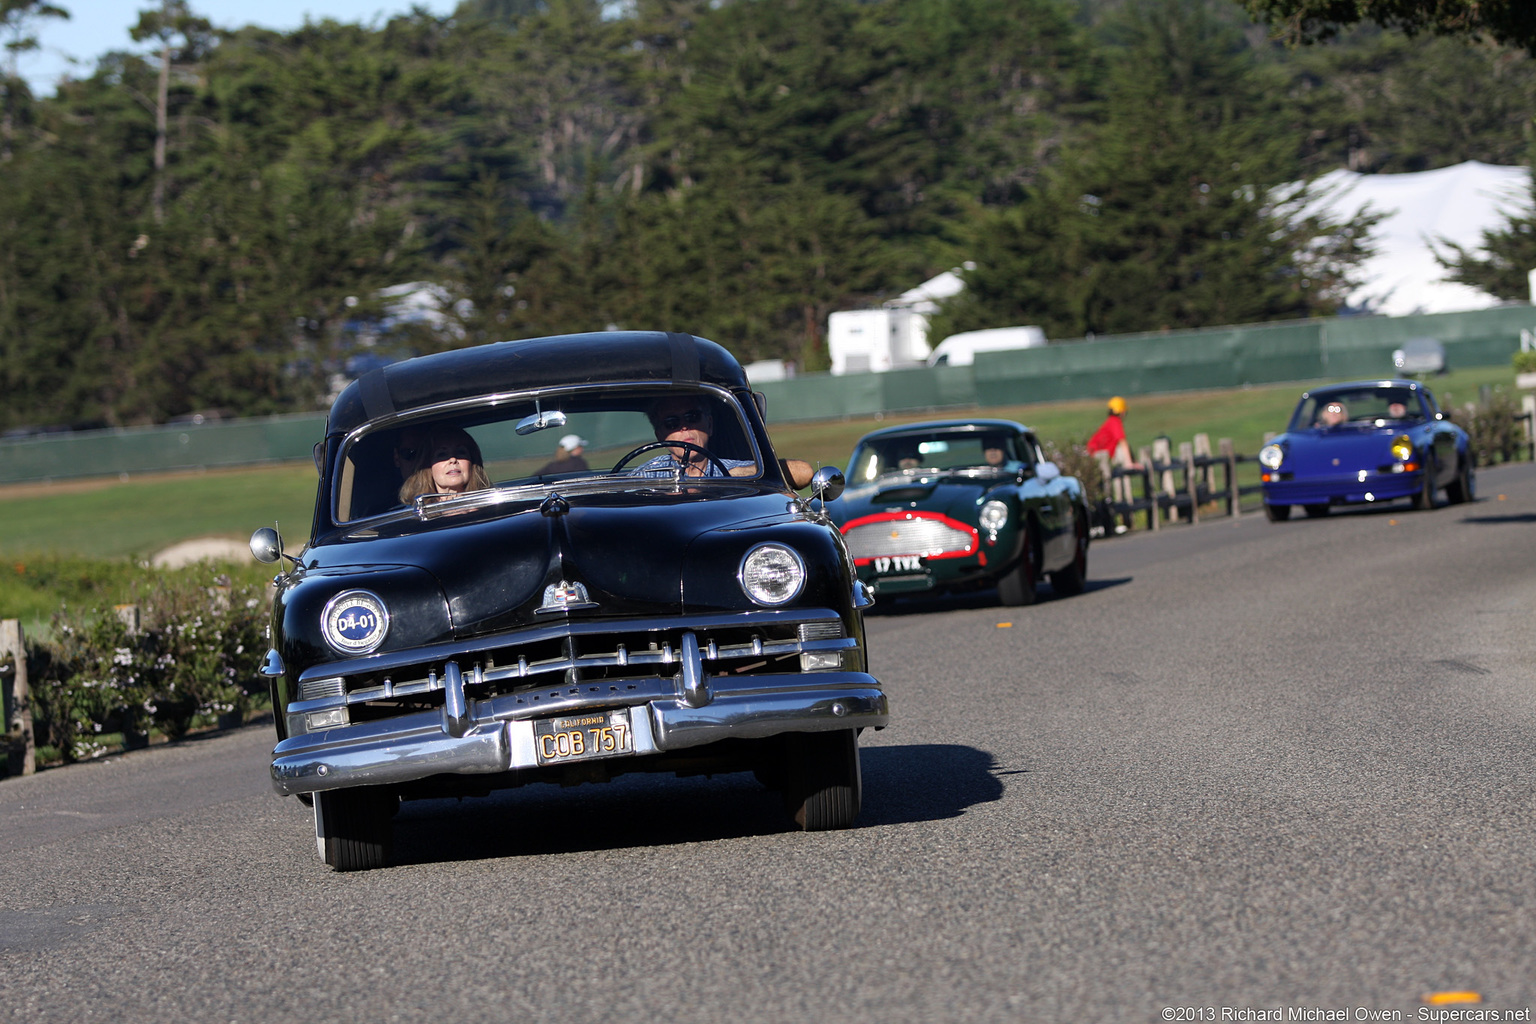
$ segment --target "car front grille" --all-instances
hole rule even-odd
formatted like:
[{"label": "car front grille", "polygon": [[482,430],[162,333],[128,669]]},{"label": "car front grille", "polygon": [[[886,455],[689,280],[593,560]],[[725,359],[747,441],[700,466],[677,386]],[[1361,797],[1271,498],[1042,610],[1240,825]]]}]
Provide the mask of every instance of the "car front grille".
[{"label": "car front grille", "polygon": [[839,651],[857,648],[857,640],[847,637],[841,618],[829,610],[815,610],[820,617],[808,620],[777,611],[687,620],[553,624],[476,640],[472,646],[441,645],[414,652],[401,652],[315,667],[300,680],[300,697],[342,695],[354,721],[443,705],[448,662],[456,665],[466,693],[476,699],[517,694],[516,704],[546,704],[579,694],[583,699],[626,704],[672,692],[682,670],[685,635],[692,634],[704,673],[715,675],[800,671],[800,655],[813,651]]},{"label": "car front grille", "polygon": [[939,519],[914,515],[910,518],[891,519],[857,525],[847,531],[845,538],[850,551],[856,560],[899,555],[930,556],[951,553],[968,553],[976,546],[976,535]]}]

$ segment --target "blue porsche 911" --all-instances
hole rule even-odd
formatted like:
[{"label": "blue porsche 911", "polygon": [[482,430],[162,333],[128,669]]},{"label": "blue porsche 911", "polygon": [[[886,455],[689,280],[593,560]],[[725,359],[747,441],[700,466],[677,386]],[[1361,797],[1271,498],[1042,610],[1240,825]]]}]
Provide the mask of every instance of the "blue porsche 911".
[{"label": "blue porsche 911", "polygon": [[1414,381],[1396,379],[1335,384],[1304,392],[1287,429],[1260,451],[1264,506],[1270,521],[1288,520],[1293,505],[1301,505],[1308,516],[1325,516],[1333,505],[1378,503],[1407,498],[1415,509],[1433,508],[1436,492],[1443,488],[1451,504],[1474,499],[1475,467],[1466,432],[1443,413],[1429,389]]}]

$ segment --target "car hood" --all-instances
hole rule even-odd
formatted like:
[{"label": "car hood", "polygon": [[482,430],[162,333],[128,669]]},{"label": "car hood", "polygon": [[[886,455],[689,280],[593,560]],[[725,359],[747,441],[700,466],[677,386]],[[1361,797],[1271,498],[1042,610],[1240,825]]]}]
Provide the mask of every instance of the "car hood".
[{"label": "car hood", "polygon": [[1292,472],[1323,475],[1372,468],[1393,461],[1390,449],[1393,439],[1406,433],[1413,437],[1413,432],[1399,426],[1288,433],[1279,439],[1287,453],[1281,469]]},{"label": "car hood", "polygon": [[[468,515],[456,522],[445,516],[428,528],[389,537],[386,529],[359,531],[332,544],[310,549],[306,570],[332,573],[383,565],[414,566],[434,575],[446,595],[454,636],[467,637],[577,615],[669,615],[684,611],[684,579],[691,547],[704,535],[735,530],[751,536],[755,529],[804,519],[792,499],[782,491],[752,486],[717,485],[689,493],[607,493],[566,497],[563,513],[549,502]],[[541,610],[547,588],[564,589],[578,605],[570,610]]]},{"label": "car hood", "polygon": [[847,490],[842,497],[828,506],[828,511],[840,526],[869,515],[895,511],[918,510],[941,513],[951,518],[971,524],[977,521],[977,510],[990,491],[1015,484],[1014,477],[986,478],[941,477],[937,479],[921,479],[914,481],[881,481],[876,484]]}]

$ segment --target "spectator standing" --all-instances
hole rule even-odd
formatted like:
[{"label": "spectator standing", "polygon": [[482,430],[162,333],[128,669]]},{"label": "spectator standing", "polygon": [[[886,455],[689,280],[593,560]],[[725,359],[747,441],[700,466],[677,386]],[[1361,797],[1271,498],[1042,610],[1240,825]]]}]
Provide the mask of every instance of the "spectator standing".
[{"label": "spectator standing", "polygon": [[582,454],[588,442],[577,434],[571,433],[560,438],[556,459],[543,466],[539,471],[540,476],[554,474],[586,471],[590,468]]},{"label": "spectator standing", "polygon": [[[1123,396],[1114,396],[1108,401],[1106,418],[1087,443],[1088,454],[1106,453],[1113,468],[1140,470],[1141,466],[1133,460],[1123,421],[1128,406]],[[1118,504],[1129,504],[1132,499],[1130,480],[1119,476],[1110,478],[1110,491],[1113,501]],[[1125,533],[1129,527],[1127,513],[1125,522],[1115,523],[1113,527],[1116,533]],[[1112,513],[1106,516],[1111,524],[1114,518]],[[1106,510],[1101,507],[1101,519]]]}]

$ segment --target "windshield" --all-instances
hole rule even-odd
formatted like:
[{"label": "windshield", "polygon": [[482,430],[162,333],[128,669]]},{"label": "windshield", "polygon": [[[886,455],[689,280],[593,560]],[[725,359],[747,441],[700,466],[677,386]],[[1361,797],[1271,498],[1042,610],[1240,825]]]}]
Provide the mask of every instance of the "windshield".
[{"label": "windshield", "polygon": [[856,449],[849,468],[848,479],[853,486],[874,481],[887,474],[900,473],[911,475],[950,471],[1015,472],[1034,461],[1030,446],[1022,439],[1010,434],[969,431],[937,431],[867,439]]},{"label": "windshield", "polygon": [[[646,480],[713,479],[760,476],[757,450],[738,403],[726,392],[705,389],[608,388],[554,392],[453,409],[364,429],[344,446],[333,472],[333,508],[336,522],[345,523],[401,510],[418,509],[523,487],[533,500],[552,489],[631,487]],[[625,460],[626,455],[648,444],[652,447]]]},{"label": "windshield", "polygon": [[1300,402],[1289,426],[1289,430],[1328,429],[1349,424],[1383,425],[1390,423],[1422,421],[1426,416],[1417,391],[1404,387],[1372,386],[1352,389],[1333,389],[1308,395]]}]

